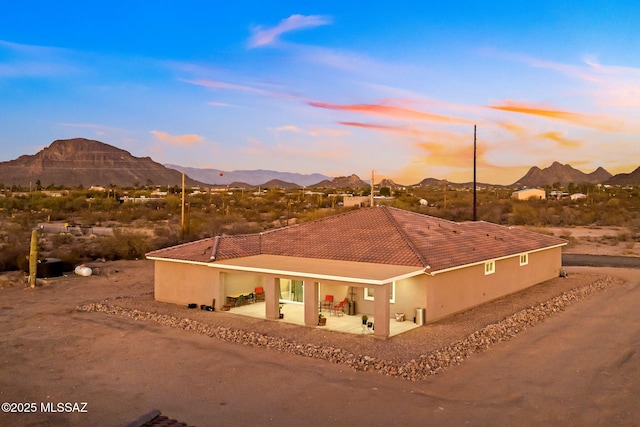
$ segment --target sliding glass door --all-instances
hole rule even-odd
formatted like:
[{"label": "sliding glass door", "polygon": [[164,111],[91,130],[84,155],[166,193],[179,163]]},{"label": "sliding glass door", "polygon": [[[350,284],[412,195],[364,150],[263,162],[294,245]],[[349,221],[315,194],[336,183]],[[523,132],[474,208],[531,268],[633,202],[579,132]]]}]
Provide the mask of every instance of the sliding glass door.
[{"label": "sliding glass door", "polygon": [[303,294],[304,282],[300,280],[280,279],[280,302],[286,302],[303,303]]}]

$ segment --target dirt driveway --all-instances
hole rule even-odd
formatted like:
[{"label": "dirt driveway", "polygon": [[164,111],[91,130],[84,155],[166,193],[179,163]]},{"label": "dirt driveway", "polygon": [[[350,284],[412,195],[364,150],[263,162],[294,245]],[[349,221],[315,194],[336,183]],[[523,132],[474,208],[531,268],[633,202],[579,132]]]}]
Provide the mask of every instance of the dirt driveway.
[{"label": "dirt driveway", "polygon": [[[0,402],[36,403],[37,413],[0,413],[0,425],[120,425],[156,407],[169,416],[197,426],[242,425],[410,425],[640,425],[640,418],[640,270],[570,268],[570,273],[594,272],[624,277],[628,282],[597,293],[518,335],[515,339],[495,345],[491,349],[426,380],[413,382],[369,372],[356,372],[340,364],[216,340],[187,331],[101,313],[78,312],[75,306],[121,295],[133,295],[152,291],[150,262],[138,262],[139,275],[148,279],[133,281],[114,271],[102,280],[74,280],[46,285],[35,290],[16,287],[0,290]],[[81,410],[84,402],[86,412],[41,412],[59,403],[78,403]]]}]

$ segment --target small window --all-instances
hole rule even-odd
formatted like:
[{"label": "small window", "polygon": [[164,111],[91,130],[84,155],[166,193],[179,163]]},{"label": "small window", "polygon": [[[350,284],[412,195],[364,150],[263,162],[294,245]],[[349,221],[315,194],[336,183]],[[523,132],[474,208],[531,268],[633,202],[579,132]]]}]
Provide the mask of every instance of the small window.
[{"label": "small window", "polygon": [[485,262],[485,275],[487,275],[495,273],[495,261],[487,261],[489,262]]},{"label": "small window", "polygon": [[[373,301],[374,299],[375,288],[365,288],[364,291],[364,299],[367,300]],[[391,303],[395,303],[395,281],[391,283],[390,290],[390,298],[389,302]]]},{"label": "small window", "polygon": [[521,254],[519,258],[520,267],[528,264],[528,254]]}]

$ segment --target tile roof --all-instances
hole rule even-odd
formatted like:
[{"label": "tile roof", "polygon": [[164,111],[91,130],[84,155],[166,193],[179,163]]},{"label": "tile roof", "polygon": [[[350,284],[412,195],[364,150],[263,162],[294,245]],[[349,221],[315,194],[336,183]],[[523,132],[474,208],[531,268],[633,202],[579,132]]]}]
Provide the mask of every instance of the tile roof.
[{"label": "tile roof", "polygon": [[147,254],[153,257],[206,262],[264,254],[309,258],[423,267],[432,272],[566,244],[565,240],[517,228],[508,227],[485,222],[471,222],[457,223],[421,214],[388,207],[374,207],[360,209],[314,221],[251,235],[223,236],[159,250]]}]

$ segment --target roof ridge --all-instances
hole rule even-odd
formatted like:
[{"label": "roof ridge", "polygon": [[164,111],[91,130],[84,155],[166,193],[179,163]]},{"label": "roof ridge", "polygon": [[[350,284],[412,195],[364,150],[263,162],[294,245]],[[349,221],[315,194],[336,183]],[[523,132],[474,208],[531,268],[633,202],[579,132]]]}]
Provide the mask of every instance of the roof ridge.
[{"label": "roof ridge", "polygon": [[[429,266],[428,262],[414,244],[410,237],[404,230],[389,210],[386,206],[380,206],[385,215],[400,234],[411,250],[421,262],[425,268]],[[399,212],[403,210],[398,209]]]},{"label": "roof ridge", "polygon": [[217,252],[218,249],[221,236],[215,236],[214,246],[213,247],[210,259],[210,261],[215,261]]}]

